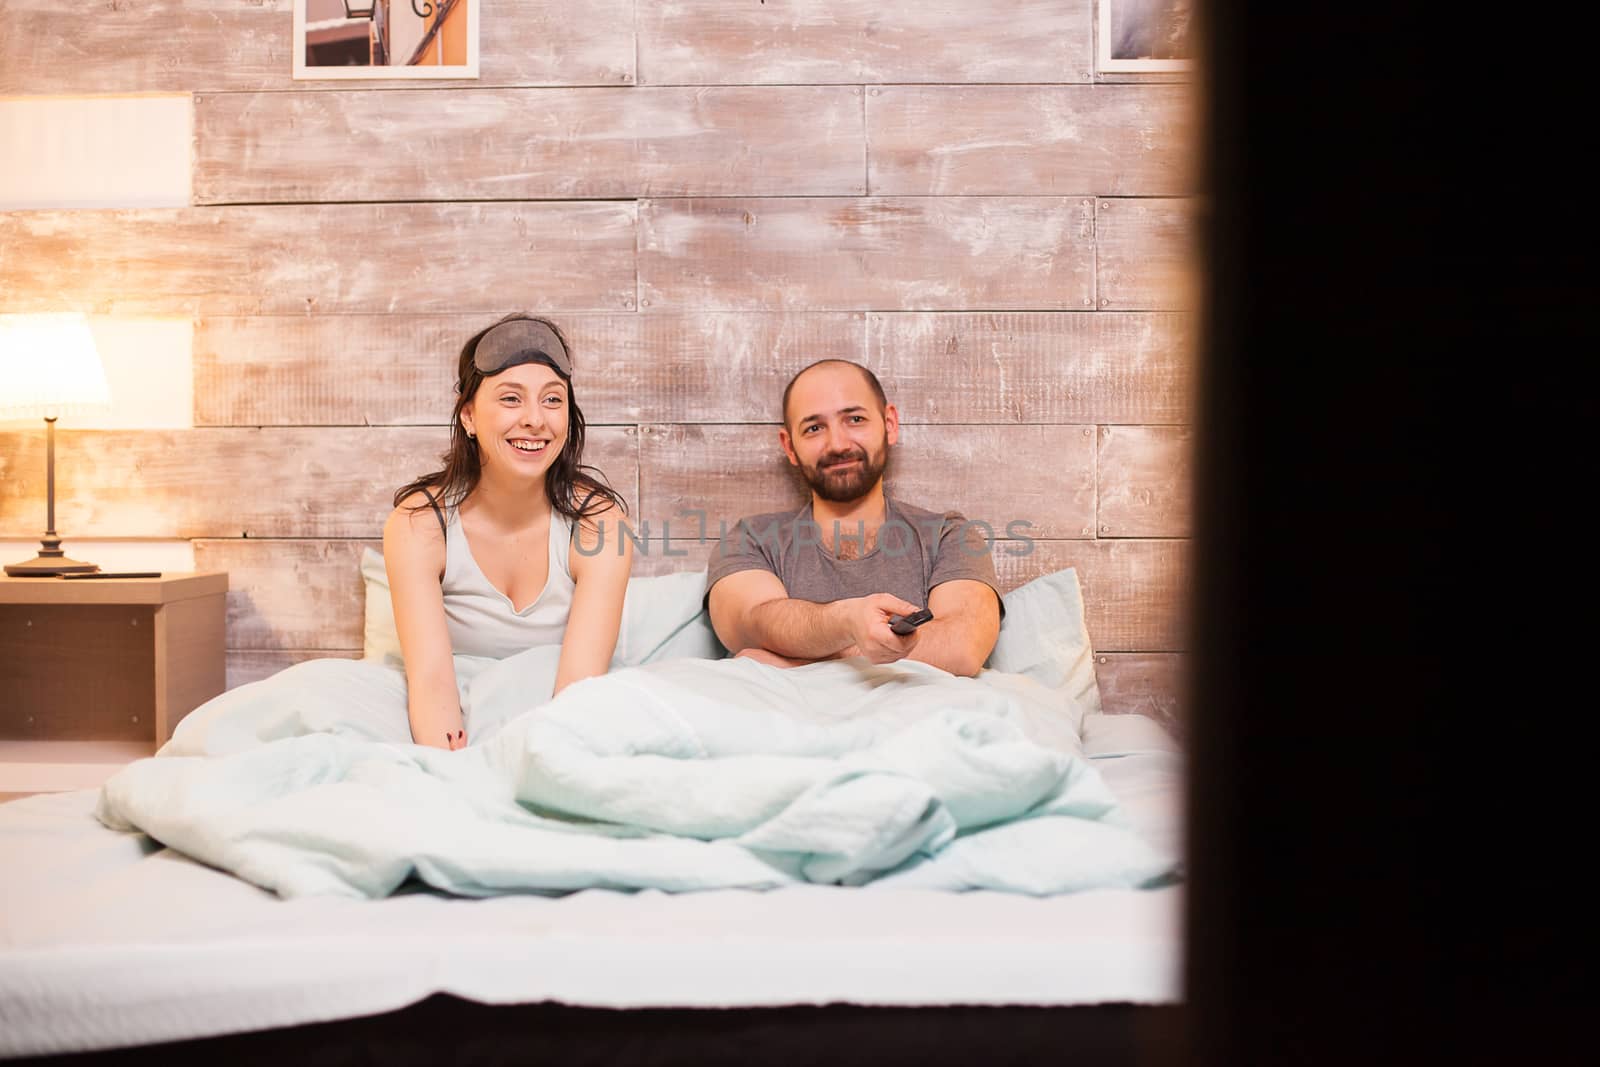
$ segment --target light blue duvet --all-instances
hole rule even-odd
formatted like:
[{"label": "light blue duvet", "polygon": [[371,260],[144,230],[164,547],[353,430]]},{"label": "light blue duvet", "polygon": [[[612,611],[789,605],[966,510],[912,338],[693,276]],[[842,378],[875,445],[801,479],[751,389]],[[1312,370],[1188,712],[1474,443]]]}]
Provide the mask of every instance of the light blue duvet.
[{"label": "light blue duvet", "polygon": [[1136,834],[1078,745],[1076,726],[1057,693],[1026,677],[993,671],[969,680],[912,661],[877,667],[855,659],[782,671],[747,660],[680,659],[631,668],[581,682],[546,703],[558,649],[536,649],[489,666],[458,662],[471,745],[454,753],[408,743],[402,674],[368,662],[322,661],[233,692],[189,717],[159,756],[132,764],[105,783],[97,814],[109,827],[143,831],[168,846],[286,897],[313,894],[383,897],[411,878],[462,895],[653,887],[673,891],[812,883],[1053,893],[1156,885],[1173,876],[1177,859]]}]

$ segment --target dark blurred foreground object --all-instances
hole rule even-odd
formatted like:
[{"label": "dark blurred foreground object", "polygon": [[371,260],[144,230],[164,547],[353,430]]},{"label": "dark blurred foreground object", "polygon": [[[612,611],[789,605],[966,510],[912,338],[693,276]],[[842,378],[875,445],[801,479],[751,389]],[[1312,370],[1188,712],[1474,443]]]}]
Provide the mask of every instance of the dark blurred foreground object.
[{"label": "dark blurred foreground object", "polygon": [[1516,47],[1516,20],[1439,16],[1437,9],[1385,8],[1381,14],[1220,0],[1205,5],[1207,240],[1190,627],[1192,792],[1186,1011],[1172,1062],[1214,1065],[1588,1062],[1577,1024],[1592,1009],[1581,985],[1577,870],[1593,830],[1572,826],[1594,803],[1573,794],[1595,774],[1565,766],[1595,701],[1580,689],[1591,625],[1560,622],[1588,598],[1588,533],[1570,509],[1590,493],[1594,391],[1580,376],[1598,349],[1588,268],[1592,211],[1557,196],[1580,75],[1558,59],[1479,78],[1469,60]]}]

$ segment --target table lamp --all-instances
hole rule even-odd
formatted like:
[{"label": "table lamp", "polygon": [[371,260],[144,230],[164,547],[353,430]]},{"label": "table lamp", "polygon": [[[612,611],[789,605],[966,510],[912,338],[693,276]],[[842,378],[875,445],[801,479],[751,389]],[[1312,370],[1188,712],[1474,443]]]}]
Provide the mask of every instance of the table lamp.
[{"label": "table lamp", "polygon": [[3,567],[6,574],[15,577],[53,577],[61,574],[95,572],[100,567],[66,557],[55,529],[55,422],[59,416],[104,410],[110,406],[110,393],[105,373],[85,315],[75,313],[0,315],[0,421],[43,416],[47,429],[47,529],[37,558]]}]

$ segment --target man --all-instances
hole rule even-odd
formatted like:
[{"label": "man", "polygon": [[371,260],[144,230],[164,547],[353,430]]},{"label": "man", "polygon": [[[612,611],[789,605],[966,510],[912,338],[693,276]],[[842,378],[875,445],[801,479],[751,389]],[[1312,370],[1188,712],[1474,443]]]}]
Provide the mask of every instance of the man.
[{"label": "man", "polygon": [[[811,501],[797,513],[772,513],[741,519],[711,554],[707,575],[710,616],[718,638],[734,653],[786,668],[825,659],[862,656],[877,664],[912,658],[962,676],[975,676],[995,646],[1002,611],[992,559],[985,536],[957,512],[932,512],[886,496],[882,482],[891,449],[898,441],[898,414],[870,369],[832,358],[814,363],[797,374],[785,389],[780,443],[811,489]],[[926,604],[934,618],[903,637],[890,629],[890,616],[912,614]]]}]

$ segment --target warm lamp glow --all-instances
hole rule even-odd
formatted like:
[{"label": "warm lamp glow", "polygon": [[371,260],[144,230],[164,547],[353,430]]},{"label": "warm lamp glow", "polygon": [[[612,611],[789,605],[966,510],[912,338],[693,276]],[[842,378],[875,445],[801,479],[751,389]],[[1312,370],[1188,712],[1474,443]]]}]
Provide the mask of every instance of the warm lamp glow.
[{"label": "warm lamp glow", "polygon": [[99,566],[66,557],[55,529],[55,422],[60,415],[96,411],[110,406],[110,393],[104,370],[85,316],[74,313],[0,315],[0,420],[42,416],[46,424],[46,483],[47,523],[39,554],[32,560],[4,566],[7,577],[40,578],[96,572]]},{"label": "warm lamp glow", "polygon": [[73,313],[0,315],[0,419],[48,418],[99,411],[109,407],[111,398],[105,372],[85,315]]}]

